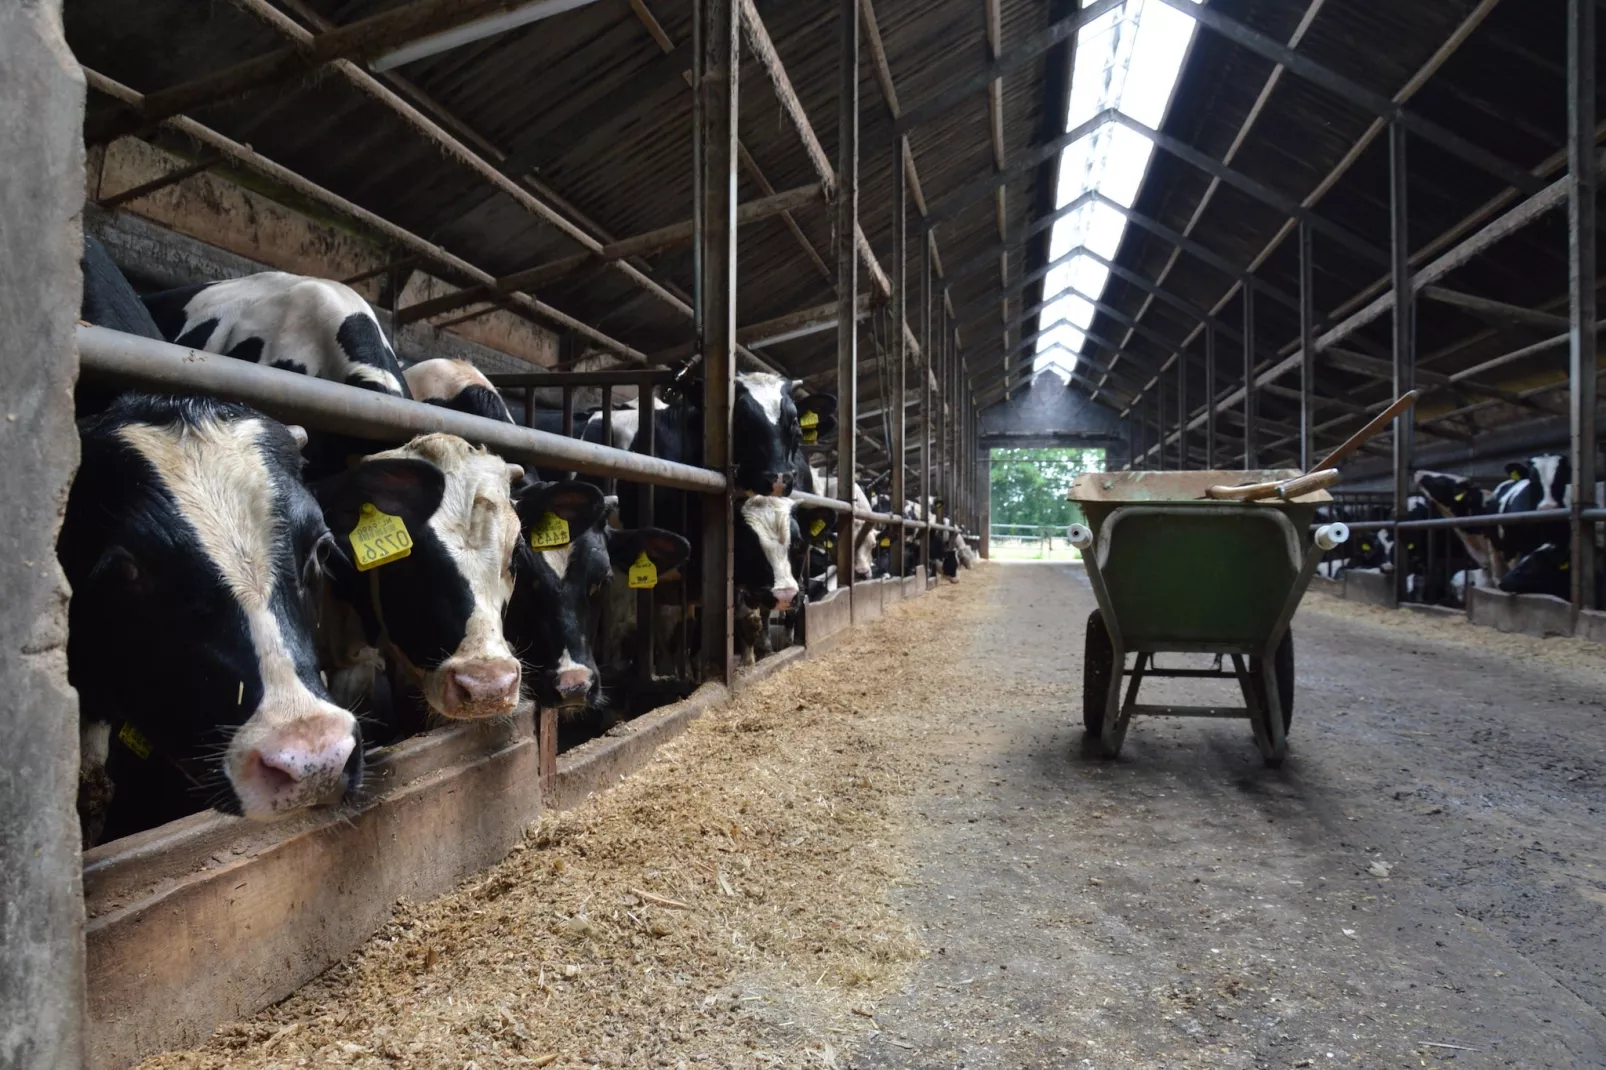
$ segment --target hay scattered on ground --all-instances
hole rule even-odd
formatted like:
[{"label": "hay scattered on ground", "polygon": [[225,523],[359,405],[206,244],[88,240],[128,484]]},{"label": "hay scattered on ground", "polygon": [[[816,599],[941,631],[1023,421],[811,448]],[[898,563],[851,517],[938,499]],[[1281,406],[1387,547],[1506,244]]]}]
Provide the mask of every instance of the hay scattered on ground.
[{"label": "hay scattered on ground", "polygon": [[391,922],[359,952],[281,1004],[249,1021],[222,1027],[201,1050],[156,1056],[147,1069],[321,1066],[454,1068],[837,1065],[836,1049],[874,1025],[875,1006],[925,953],[916,934],[888,905],[890,889],[908,867],[902,844],[909,801],[931,759],[916,745],[924,710],[939,716],[947,697],[963,690],[967,626],[990,613],[984,593],[995,575],[985,565],[851,634],[836,649],[751,687],[726,709],[706,715],[632,779],[575,811],[543,817],[509,858],[432,903],[398,903]]},{"label": "hay scattered on ground", "polygon": [[1584,674],[1594,679],[1606,679],[1606,645],[1589,640],[1566,637],[1538,638],[1520,634],[1503,633],[1492,628],[1473,624],[1462,615],[1427,613],[1369,605],[1314,591],[1305,594],[1301,610],[1343,619],[1437,641],[1482,653],[1519,659],[1536,659],[1561,669]]}]

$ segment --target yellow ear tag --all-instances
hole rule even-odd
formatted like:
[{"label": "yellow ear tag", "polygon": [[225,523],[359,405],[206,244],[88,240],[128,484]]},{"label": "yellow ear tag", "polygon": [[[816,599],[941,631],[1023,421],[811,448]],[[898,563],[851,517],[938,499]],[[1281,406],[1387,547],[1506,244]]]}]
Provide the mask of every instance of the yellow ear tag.
[{"label": "yellow ear tag", "polygon": [[826,526],[826,520],[817,518],[811,522],[809,530],[811,537],[818,537]]},{"label": "yellow ear tag", "polygon": [[529,540],[531,547],[536,550],[560,549],[570,544],[570,536],[568,522],[550,511],[545,513],[531,530]]},{"label": "yellow ear tag", "polygon": [[137,757],[143,760],[148,759],[152,752],[152,747],[147,738],[130,722],[124,722],[118,733],[118,739]]},{"label": "yellow ear tag", "polygon": [[1466,495],[1466,492],[1460,492],[1455,495],[1454,500],[1458,502],[1463,501]]},{"label": "yellow ear tag", "polygon": [[818,433],[817,429],[808,429],[803,431],[802,436],[802,441],[807,444],[817,443],[818,439]]},{"label": "yellow ear tag", "polygon": [[655,587],[657,583],[657,568],[643,550],[628,571],[628,586],[633,589],[650,589]]},{"label": "yellow ear tag", "polygon": [[801,414],[799,421],[800,427],[803,429],[817,428],[819,423],[819,415],[815,412],[811,410]]},{"label": "yellow ear tag", "polygon": [[363,503],[356,526],[349,535],[358,570],[363,571],[409,556],[413,542],[401,518],[378,510],[372,503]]},{"label": "yellow ear tag", "polygon": [[1570,566],[1568,562],[1564,562],[1559,565],[1559,571],[1568,571]]},{"label": "yellow ear tag", "polygon": [[890,547],[892,543],[890,538],[883,536],[879,541],[880,547],[885,548]]}]

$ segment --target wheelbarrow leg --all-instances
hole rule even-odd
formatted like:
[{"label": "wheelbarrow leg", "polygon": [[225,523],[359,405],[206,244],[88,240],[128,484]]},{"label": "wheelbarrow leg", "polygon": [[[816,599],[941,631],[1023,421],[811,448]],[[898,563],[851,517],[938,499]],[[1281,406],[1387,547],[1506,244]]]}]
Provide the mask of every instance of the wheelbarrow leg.
[{"label": "wheelbarrow leg", "polygon": [[1124,666],[1124,653],[1117,657],[1117,671],[1112,675],[1108,707],[1101,735],[1101,746],[1104,757],[1114,758],[1119,755],[1131,718],[1131,713],[1150,655],[1146,653],[1138,653],[1124,702],[1121,696],[1122,670]]}]

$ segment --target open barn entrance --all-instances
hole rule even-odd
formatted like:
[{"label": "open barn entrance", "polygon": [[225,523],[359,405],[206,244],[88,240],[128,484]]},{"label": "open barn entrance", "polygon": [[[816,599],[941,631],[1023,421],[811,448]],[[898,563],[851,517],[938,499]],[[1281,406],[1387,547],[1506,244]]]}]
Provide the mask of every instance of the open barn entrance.
[{"label": "open barn entrance", "polygon": [[1076,560],[1081,555],[1065,539],[1066,526],[1082,521],[1081,509],[1066,498],[1073,480],[1084,472],[1105,470],[1106,450],[1099,448],[996,448],[989,451],[991,520],[989,534],[991,557],[1001,560]]}]

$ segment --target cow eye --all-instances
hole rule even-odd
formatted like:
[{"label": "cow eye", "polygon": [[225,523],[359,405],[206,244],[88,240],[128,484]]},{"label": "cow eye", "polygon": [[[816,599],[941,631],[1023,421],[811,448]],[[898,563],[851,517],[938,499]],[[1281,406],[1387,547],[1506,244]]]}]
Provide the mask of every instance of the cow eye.
[{"label": "cow eye", "polygon": [[312,546],[302,570],[302,585],[304,590],[311,590],[326,573],[328,562],[335,549],[335,540],[330,532],[324,531]]}]

